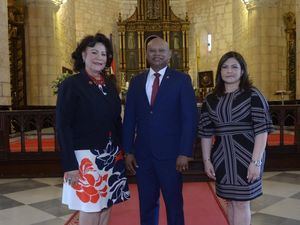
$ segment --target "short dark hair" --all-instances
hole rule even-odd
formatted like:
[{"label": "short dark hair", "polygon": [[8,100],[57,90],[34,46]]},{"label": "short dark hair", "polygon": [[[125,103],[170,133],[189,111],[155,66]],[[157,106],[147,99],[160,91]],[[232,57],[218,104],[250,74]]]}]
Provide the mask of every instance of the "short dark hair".
[{"label": "short dark hair", "polygon": [[230,58],[234,58],[237,60],[241,67],[242,73],[242,75],[240,79],[239,88],[242,90],[248,90],[252,87],[252,83],[249,79],[249,76],[246,62],[242,55],[240,53],[233,51],[229,51],[223,55],[219,61],[217,69],[216,80],[216,85],[213,91],[213,93],[217,95],[217,96],[221,96],[225,94],[225,86],[221,76],[221,69],[224,63]]},{"label": "short dark hair", "polygon": [[101,43],[105,46],[107,54],[107,58],[106,67],[110,67],[113,59],[113,54],[112,45],[110,41],[104,34],[100,33],[96,33],[93,37],[93,35],[89,35],[83,38],[80,42],[75,50],[72,54],[71,56],[74,62],[73,65],[73,71],[78,72],[85,67],[85,64],[82,58],[82,52],[84,52],[85,51],[87,47],[94,47],[97,43]]}]

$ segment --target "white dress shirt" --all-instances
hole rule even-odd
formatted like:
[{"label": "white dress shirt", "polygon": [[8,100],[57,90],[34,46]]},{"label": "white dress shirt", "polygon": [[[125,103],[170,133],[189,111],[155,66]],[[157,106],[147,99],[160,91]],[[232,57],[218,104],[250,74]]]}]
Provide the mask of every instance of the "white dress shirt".
[{"label": "white dress shirt", "polygon": [[[152,91],[152,87],[155,77],[155,75],[153,74],[157,73],[150,67],[149,73],[148,74],[145,88],[147,96],[149,103],[150,105],[151,103],[151,97]],[[165,73],[165,72],[167,68],[167,66],[157,72],[158,73],[160,74],[159,79],[159,84],[161,84],[161,82]]]}]

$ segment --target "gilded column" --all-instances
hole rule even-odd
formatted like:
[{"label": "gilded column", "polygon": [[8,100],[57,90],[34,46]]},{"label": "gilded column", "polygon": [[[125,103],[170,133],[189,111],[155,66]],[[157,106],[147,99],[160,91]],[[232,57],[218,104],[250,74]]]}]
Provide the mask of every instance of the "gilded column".
[{"label": "gilded column", "polygon": [[146,68],[146,56],[145,58],[146,54],[145,48],[144,35],[144,31],[141,31],[141,39],[142,37],[141,45],[142,47],[141,48],[142,62],[142,68]]},{"label": "gilded column", "polygon": [[142,55],[142,43],[141,45],[143,38],[140,31],[138,31],[138,57],[139,69],[142,69],[143,68]]},{"label": "gilded column", "polygon": [[187,33],[186,31],[182,31],[182,41],[183,55],[182,54],[183,62],[183,68],[187,74],[188,71],[186,71],[187,65],[187,58],[186,60],[187,55],[185,49],[188,45],[186,45],[186,41],[187,41],[186,37]]}]

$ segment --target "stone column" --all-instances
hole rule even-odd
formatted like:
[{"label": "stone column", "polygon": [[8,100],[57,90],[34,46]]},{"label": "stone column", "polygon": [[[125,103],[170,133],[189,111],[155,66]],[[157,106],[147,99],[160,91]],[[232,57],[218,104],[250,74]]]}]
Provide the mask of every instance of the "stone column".
[{"label": "stone column", "polygon": [[277,97],[274,95],[276,91],[283,88],[281,85],[282,82],[278,67],[280,54],[279,53],[280,49],[277,47],[280,35],[278,20],[273,18],[279,18],[277,7],[279,0],[267,0],[263,1],[257,0],[253,0],[250,5],[247,6],[248,11],[249,35],[249,48],[248,63],[250,75],[254,83],[266,96],[269,100],[273,100]]},{"label": "stone column", "polygon": [[28,18],[26,22],[26,43],[27,53],[26,57],[27,61],[27,99],[28,105],[55,105],[55,99],[52,92],[51,83],[60,73],[60,58],[56,33],[55,21],[56,19],[56,13],[59,7],[50,0],[26,0]]},{"label": "stone column", "polygon": [[0,1],[0,106],[7,106],[11,105],[11,100],[10,81],[10,76],[9,59],[8,28],[8,17],[7,2],[7,0]]}]

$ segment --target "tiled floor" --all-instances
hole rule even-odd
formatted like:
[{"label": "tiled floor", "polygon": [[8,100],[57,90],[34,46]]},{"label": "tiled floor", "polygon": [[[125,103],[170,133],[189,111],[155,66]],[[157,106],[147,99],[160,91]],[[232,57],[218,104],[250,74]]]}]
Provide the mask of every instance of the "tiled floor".
[{"label": "tiled floor", "polygon": [[[0,179],[0,225],[63,225],[65,221],[69,218],[72,212],[62,205],[60,197],[61,196],[62,178],[37,178],[35,179]],[[289,171],[287,172],[266,172],[264,175],[264,195],[252,202],[253,220],[251,225],[300,225],[300,171]]]},{"label": "tiled floor", "polygon": [[39,225],[63,225],[73,212],[71,211],[61,204],[62,178],[37,178],[35,179],[0,179],[0,225],[32,225],[30,224]]},{"label": "tiled floor", "polygon": [[254,225],[300,225],[300,171],[290,171],[288,172],[266,172],[264,175],[264,179],[263,186],[264,194],[262,197],[258,198],[252,202],[252,212],[253,210],[252,223]]}]

